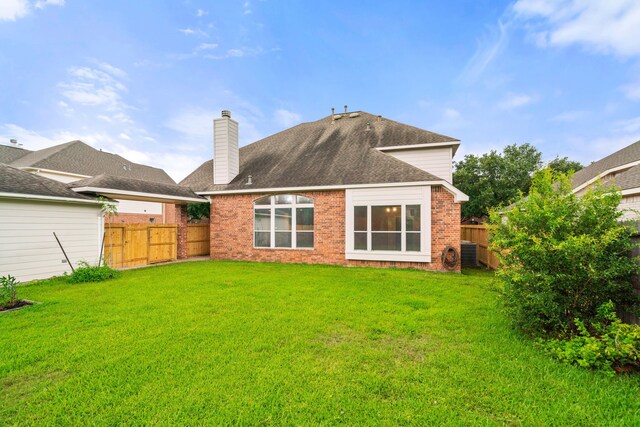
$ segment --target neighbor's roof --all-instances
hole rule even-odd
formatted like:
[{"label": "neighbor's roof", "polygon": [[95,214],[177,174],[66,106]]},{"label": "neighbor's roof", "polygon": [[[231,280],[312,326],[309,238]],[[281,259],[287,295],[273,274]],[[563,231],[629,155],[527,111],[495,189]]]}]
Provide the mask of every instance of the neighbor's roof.
[{"label": "neighbor's roof", "polygon": [[[303,123],[239,149],[240,171],[231,183],[224,185],[213,185],[213,160],[206,161],[179,184],[188,186],[196,192],[224,191],[299,187],[437,181],[442,179],[382,152],[380,148],[422,144],[427,148],[430,144],[441,143],[457,144],[458,140],[363,112],[345,114],[333,123],[331,116],[313,122]],[[250,175],[252,184],[246,185]]]},{"label": "neighbor's roof", "polygon": [[93,176],[105,174],[170,184],[176,184],[164,170],[157,168],[134,163],[118,155],[97,150],[81,141],[72,141],[66,143],[31,152],[11,162],[11,166],[23,168],[25,167],[45,169],[66,172],[80,175]]},{"label": "neighbor's roof", "polygon": [[[610,155],[592,163],[574,174],[572,185],[574,188],[578,187],[599,176],[609,170],[626,165],[631,163],[640,161],[640,140]],[[626,171],[616,177],[615,181],[618,186],[626,185],[626,188],[632,188],[640,186],[640,179],[634,178],[640,171],[638,168],[634,167]],[[628,187],[633,184],[633,187]]]},{"label": "neighbor's roof", "polygon": [[77,193],[68,188],[66,184],[24,171],[15,168],[5,164],[0,164],[0,193],[9,193],[19,195],[30,195],[81,200],[90,201],[95,198]]},{"label": "neighbor's roof", "polygon": [[32,152],[22,148],[4,145],[0,145],[0,163],[8,164]]},{"label": "neighbor's roof", "polygon": [[[159,183],[129,178],[110,176],[104,174],[93,177],[80,180],[67,184],[69,188],[73,188],[76,191],[88,192],[122,198],[126,198],[126,194],[133,195],[133,193],[140,195],[144,195],[148,198],[183,200],[206,202],[206,199],[202,198],[186,187],[173,183]],[[135,200],[140,200],[137,196]]]}]

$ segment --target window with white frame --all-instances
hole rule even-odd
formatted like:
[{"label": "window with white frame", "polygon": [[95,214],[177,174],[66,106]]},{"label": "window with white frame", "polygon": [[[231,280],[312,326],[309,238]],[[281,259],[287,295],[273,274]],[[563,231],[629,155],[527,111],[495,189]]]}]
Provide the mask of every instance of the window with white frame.
[{"label": "window with white frame", "polygon": [[410,205],[398,204],[396,205],[384,205],[380,206],[370,205],[354,206],[353,212],[354,218],[354,229],[353,234],[354,250],[375,251],[390,251],[421,252],[421,221],[420,217],[421,205]]},{"label": "window with white frame", "polygon": [[293,248],[312,249],[314,245],[314,210],[313,199],[309,197],[287,194],[262,197],[254,202],[254,248]]},{"label": "window with white frame", "polygon": [[345,248],[346,259],[360,260],[389,261],[431,262],[431,186],[409,186],[401,187],[346,189]]}]

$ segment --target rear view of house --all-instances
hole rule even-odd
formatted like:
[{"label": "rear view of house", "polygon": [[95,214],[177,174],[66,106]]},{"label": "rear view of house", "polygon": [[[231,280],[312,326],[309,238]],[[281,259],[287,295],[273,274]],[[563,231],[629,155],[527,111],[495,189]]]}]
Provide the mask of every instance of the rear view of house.
[{"label": "rear view of house", "polygon": [[222,111],[222,117],[214,120],[214,159],[206,162],[180,183],[211,200],[211,258],[220,259],[336,264],[343,265],[411,267],[428,270],[444,270],[443,256],[460,250],[460,204],[469,199],[452,185],[452,159],[460,143],[455,139],[360,111],[334,114],[314,122],[303,123],[244,147],[238,148],[239,125],[228,111]]}]

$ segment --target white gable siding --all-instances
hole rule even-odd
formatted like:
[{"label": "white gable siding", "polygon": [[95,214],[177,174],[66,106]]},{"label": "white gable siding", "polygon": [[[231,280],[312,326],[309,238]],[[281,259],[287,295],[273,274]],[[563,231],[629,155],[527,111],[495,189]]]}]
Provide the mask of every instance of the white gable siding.
[{"label": "white gable siding", "polygon": [[634,196],[627,196],[623,197],[619,206],[619,210],[624,212],[623,220],[640,220],[640,196],[636,195]]},{"label": "white gable siding", "polygon": [[385,153],[445,180],[452,183],[452,147],[443,147],[438,148],[401,150],[387,151]]},{"label": "white gable siding", "polygon": [[72,273],[69,265],[64,262],[64,256],[52,232],[57,234],[74,267],[82,260],[92,263],[98,263],[103,232],[103,221],[99,205],[89,205],[55,202],[41,202],[0,199],[0,276],[10,274],[22,282],[61,275],[65,272]]}]

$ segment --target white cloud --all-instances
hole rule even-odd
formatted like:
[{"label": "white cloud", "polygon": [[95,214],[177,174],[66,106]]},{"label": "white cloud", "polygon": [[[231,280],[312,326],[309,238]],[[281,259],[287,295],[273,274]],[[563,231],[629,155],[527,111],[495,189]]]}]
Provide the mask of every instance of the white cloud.
[{"label": "white cloud", "polygon": [[7,21],[13,21],[26,16],[32,11],[32,6],[36,9],[43,9],[48,6],[52,5],[59,6],[63,6],[66,2],[63,0],[38,0],[32,3],[27,0],[0,0],[0,21],[6,20]]},{"label": "white cloud", "polygon": [[509,110],[521,107],[530,104],[535,101],[535,98],[529,95],[523,94],[509,93],[499,104],[500,108]]},{"label": "white cloud", "polygon": [[586,117],[589,113],[589,112],[583,110],[575,110],[563,112],[551,117],[550,121],[557,122],[574,122],[582,119]]},{"label": "white cloud", "polygon": [[636,0],[519,0],[512,6],[516,16],[521,19],[530,21],[530,31],[541,46],[566,46],[577,44],[590,51],[601,53],[606,53],[629,57],[640,55],[640,2]]},{"label": "white cloud", "polygon": [[473,83],[482,75],[485,70],[506,47],[508,43],[508,28],[511,23],[499,20],[496,27],[491,28],[489,33],[477,41],[477,45],[475,53],[468,62],[461,74],[460,79],[467,83]]},{"label": "white cloud", "polygon": [[58,6],[64,6],[65,2],[65,0],[39,0],[34,3],[35,8],[39,9],[43,9],[47,6],[53,5]]},{"label": "white cloud", "polygon": [[443,112],[443,117],[448,120],[453,120],[457,119],[461,116],[460,112],[452,108],[445,108]]},{"label": "white cloud", "polygon": [[252,13],[251,4],[249,1],[245,1],[243,4],[243,13],[246,14],[250,14]]},{"label": "white cloud", "polygon": [[640,132],[640,116],[630,119],[618,121],[615,125],[615,131],[623,133],[632,134]]},{"label": "white cloud", "polygon": [[125,133],[123,132],[119,134],[119,136],[120,138],[128,141],[131,140],[131,137]]},{"label": "white cloud", "polygon": [[281,127],[288,128],[293,126],[296,124],[300,123],[301,119],[301,114],[293,112],[283,109],[277,109],[274,114],[274,119],[278,125],[283,126]]},{"label": "white cloud", "polygon": [[[105,108],[110,120],[125,123],[132,123],[131,119],[125,111],[132,108],[124,101],[122,96],[127,92],[127,87],[119,80],[127,75],[124,71],[107,63],[98,63],[98,67],[103,69],[76,66],[68,69],[69,80],[57,84],[67,101],[84,106]],[[108,116],[103,113],[101,118]]]},{"label": "white cloud", "polygon": [[196,49],[196,51],[207,50],[209,50],[214,49],[218,47],[218,44],[214,43],[201,43]]},{"label": "white cloud", "polygon": [[29,12],[29,4],[27,0],[3,0],[0,4],[0,21],[3,20],[14,21],[19,18],[26,16]]},{"label": "white cloud", "polygon": [[186,35],[191,36],[189,35],[194,35],[202,37],[208,37],[208,33],[200,29],[196,28],[197,29],[189,28],[185,28],[183,29],[178,29],[179,32],[181,32]]},{"label": "white cloud", "polygon": [[196,14],[197,17],[202,17],[208,14],[208,11],[206,11],[202,9],[197,9]]}]

